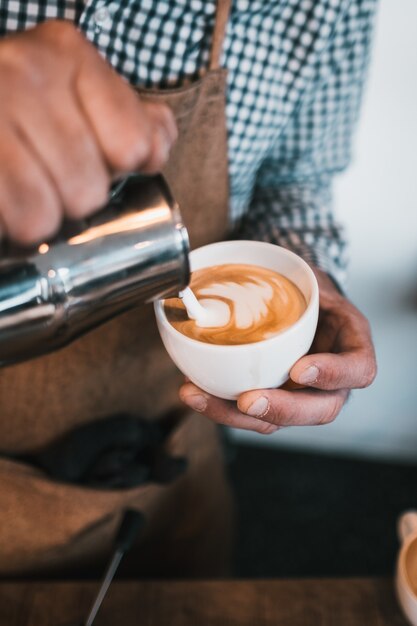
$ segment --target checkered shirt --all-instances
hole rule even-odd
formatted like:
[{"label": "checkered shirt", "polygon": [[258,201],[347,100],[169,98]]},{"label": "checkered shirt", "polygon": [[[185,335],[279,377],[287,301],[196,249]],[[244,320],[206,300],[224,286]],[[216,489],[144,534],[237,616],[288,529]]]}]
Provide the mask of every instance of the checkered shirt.
[{"label": "checkered shirt", "polygon": [[[230,216],[235,228],[234,236],[273,242],[291,249],[329,273],[337,281],[343,285],[346,269],[346,243],[342,227],[336,222],[332,209],[332,178],[335,173],[344,169],[350,160],[352,132],[357,118],[368,61],[377,0],[234,0],[224,45],[222,65],[228,69],[227,115],[230,188]],[[0,0],[0,36],[33,26],[47,19],[60,18],[75,22],[85,35],[119,72],[134,85],[156,88],[178,87],[196,80],[207,70],[216,6],[216,0]]]}]

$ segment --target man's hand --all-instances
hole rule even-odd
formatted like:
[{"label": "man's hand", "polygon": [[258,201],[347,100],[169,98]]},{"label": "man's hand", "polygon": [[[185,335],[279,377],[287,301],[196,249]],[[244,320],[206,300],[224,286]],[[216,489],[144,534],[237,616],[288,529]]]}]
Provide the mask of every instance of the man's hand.
[{"label": "man's hand", "polygon": [[265,434],[269,434],[285,426],[326,424],[334,420],[344,405],[351,389],[365,387],[371,384],[376,374],[376,360],[369,325],[364,316],[345,298],[339,293],[330,279],[321,271],[315,268],[320,290],[320,312],[318,328],[311,351],[294,365],[290,373],[290,380],[283,388],[251,391],[242,394],[236,403],[219,399],[204,392],[191,383],[185,384],[180,391],[180,397],[188,405],[216,422]]},{"label": "man's hand", "polygon": [[139,170],[148,173],[158,171],[166,160],[177,132],[172,112],[163,105],[142,102],[128,84],[112,70],[90,43],[69,22],[49,21],[29,31],[4,38],[0,43],[0,233],[22,244],[35,243],[54,234],[64,216],[82,219],[105,203],[112,178],[123,173]]}]

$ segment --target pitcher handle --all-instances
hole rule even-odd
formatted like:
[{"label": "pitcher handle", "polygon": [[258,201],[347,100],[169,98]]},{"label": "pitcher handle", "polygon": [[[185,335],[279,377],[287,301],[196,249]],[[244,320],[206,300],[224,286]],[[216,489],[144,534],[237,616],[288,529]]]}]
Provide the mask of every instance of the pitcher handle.
[{"label": "pitcher handle", "polygon": [[417,532],[417,511],[411,510],[402,514],[399,518],[397,524],[397,531],[400,542],[404,543],[407,538],[411,535]]}]

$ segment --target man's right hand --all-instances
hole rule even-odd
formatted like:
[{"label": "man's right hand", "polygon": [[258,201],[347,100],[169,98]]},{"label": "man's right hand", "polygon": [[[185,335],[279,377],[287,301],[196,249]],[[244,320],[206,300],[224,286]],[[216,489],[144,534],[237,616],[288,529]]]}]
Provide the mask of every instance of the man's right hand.
[{"label": "man's right hand", "polygon": [[49,21],[31,30],[7,37],[0,42],[0,234],[23,244],[32,244],[54,235],[63,217],[84,218],[105,203],[111,181],[117,175],[133,171],[151,173],[160,170],[177,135],[174,118],[169,108],[159,104],[143,102],[125,80],[118,76],[95,49],[73,25],[60,21]]}]

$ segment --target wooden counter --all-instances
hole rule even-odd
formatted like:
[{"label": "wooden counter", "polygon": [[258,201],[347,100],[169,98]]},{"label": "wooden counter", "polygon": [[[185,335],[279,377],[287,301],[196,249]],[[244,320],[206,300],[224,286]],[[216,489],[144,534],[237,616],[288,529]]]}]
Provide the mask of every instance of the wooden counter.
[{"label": "wooden counter", "polygon": [[[338,626],[407,626],[395,602],[392,579],[314,579],[292,580],[185,582],[117,582],[113,583],[98,615],[94,626]],[[69,626],[85,618],[97,587],[96,583],[0,583],[0,626]]]}]

